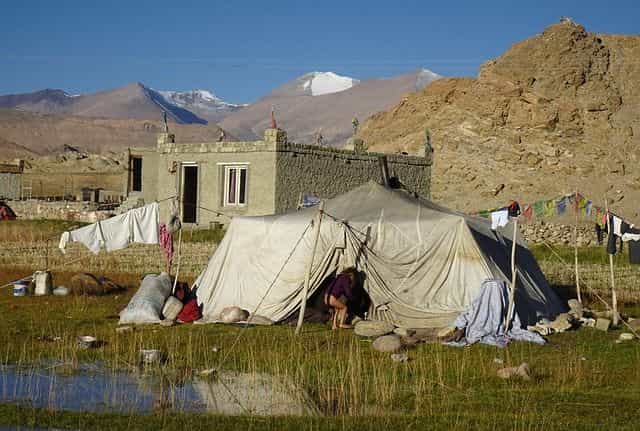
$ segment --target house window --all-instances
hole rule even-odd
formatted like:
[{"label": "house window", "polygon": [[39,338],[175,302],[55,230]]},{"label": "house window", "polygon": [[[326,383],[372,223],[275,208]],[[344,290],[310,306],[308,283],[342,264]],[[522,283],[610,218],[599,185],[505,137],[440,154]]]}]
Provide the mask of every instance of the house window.
[{"label": "house window", "polygon": [[229,165],[224,167],[224,205],[229,206],[239,206],[246,205],[247,201],[247,165]]}]

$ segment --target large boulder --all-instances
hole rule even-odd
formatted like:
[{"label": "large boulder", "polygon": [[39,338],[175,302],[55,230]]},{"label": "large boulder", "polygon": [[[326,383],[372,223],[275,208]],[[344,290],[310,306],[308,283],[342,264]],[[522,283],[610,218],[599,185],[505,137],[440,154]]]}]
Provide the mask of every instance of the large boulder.
[{"label": "large boulder", "polygon": [[236,323],[241,321],[245,321],[249,316],[249,312],[240,308],[236,306],[231,306],[223,309],[220,314],[220,320],[224,323]]},{"label": "large boulder", "polygon": [[365,337],[378,337],[394,332],[395,327],[392,323],[384,321],[374,320],[363,320],[356,323],[354,327],[354,334]]},{"label": "large boulder", "polygon": [[374,341],[372,345],[373,349],[380,352],[394,353],[402,349],[402,343],[401,339],[398,335],[392,334],[394,335],[386,335],[378,337]]}]

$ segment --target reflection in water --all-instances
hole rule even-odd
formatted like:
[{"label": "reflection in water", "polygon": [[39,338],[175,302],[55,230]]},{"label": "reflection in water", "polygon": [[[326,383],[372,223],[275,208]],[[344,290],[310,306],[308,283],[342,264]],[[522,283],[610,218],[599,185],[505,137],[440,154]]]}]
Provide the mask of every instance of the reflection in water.
[{"label": "reflection in water", "polygon": [[88,412],[142,413],[162,409],[230,415],[318,415],[318,410],[310,401],[304,392],[286,380],[266,374],[223,372],[210,379],[198,379],[186,381],[178,385],[168,383],[165,379],[137,372],[113,372],[96,365],[82,365],[75,373],[66,375],[54,372],[55,368],[43,369],[34,368],[25,370],[10,366],[0,367],[0,403],[15,402],[39,408]]}]

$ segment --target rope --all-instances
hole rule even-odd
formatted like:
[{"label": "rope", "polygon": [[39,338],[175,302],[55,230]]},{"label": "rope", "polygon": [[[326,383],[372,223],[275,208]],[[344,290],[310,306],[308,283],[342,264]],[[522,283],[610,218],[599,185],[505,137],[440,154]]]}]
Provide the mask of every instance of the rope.
[{"label": "rope", "polygon": [[[578,276],[578,279],[582,281],[583,283],[592,294],[603,303],[608,310],[613,311],[612,307],[588,284]],[[549,245],[546,241],[542,240],[543,244],[548,247],[551,251],[564,265],[569,266],[569,264]],[[640,339],[640,336],[633,327],[631,327],[628,323],[621,319],[622,323],[633,333],[636,338]]]},{"label": "rope", "polygon": [[342,224],[346,227],[354,232],[358,233],[366,238],[367,234],[366,233],[359,230],[350,225],[347,220],[341,219],[325,211],[323,211],[323,214],[334,220],[334,221]]},{"label": "rope", "polygon": [[[250,315],[250,317],[255,314],[262,304],[287,264],[293,255],[295,251],[304,237],[306,233],[313,224],[313,222],[310,222],[302,233],[300,237],[287,257],[287,258],[281,267],[268,287],[265,293],[258,304]],[[218,370],[222,366],[237,344],[245,331],[240,331],[229,349],[225,350],[225,354],[219,363],[217,368]],[[244,328],[247,328],[249,325],[249,320],[244,324]]]}]

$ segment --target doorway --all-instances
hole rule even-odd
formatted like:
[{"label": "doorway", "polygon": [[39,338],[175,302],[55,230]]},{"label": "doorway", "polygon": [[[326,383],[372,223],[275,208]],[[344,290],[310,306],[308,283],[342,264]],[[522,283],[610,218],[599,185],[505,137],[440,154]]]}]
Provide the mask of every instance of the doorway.
[{"label": "doorway", "polygon": [[197,200],[198,192],[198,165],[183,165],[183,181],[182,204],[182,221],[185,223],[197,223],[197,210],[198,204]]}]

